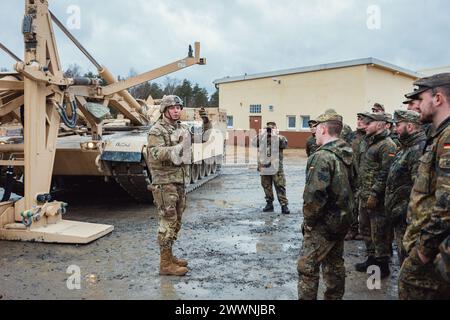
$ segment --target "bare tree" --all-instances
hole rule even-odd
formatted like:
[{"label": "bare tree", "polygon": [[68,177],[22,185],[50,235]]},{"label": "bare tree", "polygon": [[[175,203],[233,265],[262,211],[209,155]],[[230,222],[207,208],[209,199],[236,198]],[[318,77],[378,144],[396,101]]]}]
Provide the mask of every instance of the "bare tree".
[{"label": "bare tree", "polygon": [[70,64],[68,68],[64,73],[64,77],[69,78],[76,78],[81,76],[81,66],[77,65],[79,64],[73,63],[75,64]]},{"label": "bare tree", "polygon": [[167,77],[164,80],[164,94],[166,95],[170,95],[174,94],[181,82],[181,81],[175,78]]}]

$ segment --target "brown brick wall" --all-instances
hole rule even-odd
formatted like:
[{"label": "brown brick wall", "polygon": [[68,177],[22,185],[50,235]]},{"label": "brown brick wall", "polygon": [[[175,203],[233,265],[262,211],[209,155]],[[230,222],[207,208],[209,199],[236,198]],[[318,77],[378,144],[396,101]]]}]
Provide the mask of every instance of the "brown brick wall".
[{"label": "brown brick wall", "polygon": [[[288,140],[289,148],[306,148],[306,142],[311,133],[307,132],[299,132],[285,131],[281,131],[280,134],[284,135]],[[227,145],[237,145],[237,141],[245,141],[245,146],[249,146],[249,130],[228,130],[228,138]]]}]

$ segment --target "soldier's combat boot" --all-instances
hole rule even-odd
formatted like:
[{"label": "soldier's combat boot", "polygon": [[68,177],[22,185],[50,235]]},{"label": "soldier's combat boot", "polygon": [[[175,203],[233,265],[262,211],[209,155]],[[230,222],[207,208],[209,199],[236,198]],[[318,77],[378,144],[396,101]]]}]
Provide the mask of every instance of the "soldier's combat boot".
[{"label": "soldier's combat boot", "polygon": [[272,212],[274,211],[274,207],[272,202],[267,202],[266,206],[263,208],[263,212]]},{"label": "soldier's combat boot", "polygon": [[382,259],[376,259],[377,263],[375,263],[379,266],[380,270],[380,278],[383,279],[389,276],[390,275],[389,260],[389,259],[384,258]]},{"label": "soldier's combat boot", "polygon": [[181,267],[173,263],[172,258],[171,249],[161,249],[160,258],[160,270],[159,275],[163,275],[184,276],[188,271],[189,270],[185,267]]},{"label": "soldier's combat boot", "polygon": [[282,208],[282,213],[285,214],[290,214],[290,211],[287,205],[283,205]]},{"label": "soldier's combat boot", "polygon": [[377,261],[374,256],[368,256],[366,261],[364,262],[355,264],[355,270],[359,272],[363,272],[365,273],[367,272],[367,268],[372,265],[377,265]]},{"label": "soldier's combat boot", "polygon": [[187,260],[182,259],[178,259],[175,255],[174,257],[172,250],[171,252],[172,262],[177,265],[181,267],[187,267],[188,263]]}]

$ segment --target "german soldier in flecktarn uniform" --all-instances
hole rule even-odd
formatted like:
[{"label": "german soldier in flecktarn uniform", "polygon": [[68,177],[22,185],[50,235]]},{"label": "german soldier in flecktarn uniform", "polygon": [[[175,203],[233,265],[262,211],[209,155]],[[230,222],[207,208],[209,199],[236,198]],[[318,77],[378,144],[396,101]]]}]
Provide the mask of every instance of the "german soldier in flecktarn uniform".
[{"label": "german soldier in flecktarn uniform", "polygon": [[379,103],[374,103],[373,107],[372,108],[372,113],[385,113],[385,109],[384,105],[383,105]]},{"label": "german soldier in flecktarn uniform", "polygon": [[401,265],[406,257],[404,248],[402,243],[404,234],[406,229],[406,219],[409,200],[415,177],[416,177],[419,163],[418,159],[422,156],[426,142],[426,136],[424,132],[421,128],[420,115],[415,111],[397,110],[394,114],[394,120],[400,144],[400,149],[393,162],[390,169],[386,184],[385,208],[387,217],[389,218],[394,232],[399,260]]},{"label": "german soldier in flecktarn uniform", "polygon": [[386,122],[386,127],[389,132],[389,136],[396,145],[398,149],[400,147],[400,143],[398,135],[394,127],[394,120],[391,114],[386,113],[386,118],[387,124]]},{"label": "german soldier in flecktarn uniform", "polygon": [[382,278],[387,277],[390,273],[389,264],[391,253],[391,243],[389,235],[389,220],[386,215],[384,205],[386,182],[390,167],[396,154],[396,146],[389,136],[385,126],[387,121],[386,117],[384,113],[372,113],[368,114],[362,114],[367,124],[366,129],[366,135],[364,141],[361,145],[361,156],[358,179],[359,207],[359,218],[360,230],[365,243],[367,257],[366,261],[355,265],[357,271],[366,273],[369,266],[376,265],[380,268]]},{"label": "german soldier in flecktarn uniform", "polygon": [[316,124],[315,120],[309,120],[308,123],[312,135],[307,139],[306,144],[306,151],[307,157],[311,156],[318,148],[318,146],[316,143],[316,139],[315,135],[316,129]]},{"label": "german soldier in flecktarn uniform", "polygon": [[[181,228],[182,216],[186,206],[185,185],[186,172],[184,167],[190,163],[191,135],[188,127],[179,121],[184,102],[177,96],[170,95],[163,97],[160,106],[161,118],[151,128],[148,135],[148,143],[147,150],[152,179],[152,190],[154,201],[158,211],[159,217],[158,240],[160,248],[160,274],[182,276],[188,272],[186,260],[177,259],[173,254],[172,247]],[[206,111],[202,108],[199,113],[203,120],[203,132],[211,129],[211,123],[208,118]],[[204,134],[202,141],[206,138]]]},{"label": "german soldier in flecktarn uniform", "polygon": [[403,243],[408,255],[400,271],[399,278],[399,299],[411,299],[415,300],[424,299],[450,299],[450,286],[436,270],[433,262],[439,252],[439,246],[450,234],[450,73],[443,73],[420,79],[415,82],[416,90],[406,97],[420,101],[420,120],[424,123],[432,123],[432,129],[428,138],[424,154],[419,160],[418,172],[413,186],[408,209],[408,224]]},{"label": "german soldier in flecktarn uniform", "polygon": [[356,217],[355,221],[350,228],[349,232],[345,238],[346,241],[355,240],[363,240],[362,236],[359,232],[359,224],[358,220],[359,214],[358,182],[361,155],[360,151],[362,143],[366,134],[365,129],[366,125],[364,121],[363,113],[357,113],[357,124],[356,131],[353,132],[353,139],[351,145],[353,153],[352,170],[352,179],[353,179],[352,183],[354,190],[354,216]]},{"label": "german soldier in flecktarn uniform", "polygon": [[342,299],[345,288],[345,271],[343,255],[344,245],[344,239],[349,227],[354,220],[353,213],[353,194],[350,180],[352,160],[352,149],[346,142],[339,138],[343,127],[342,116],[335,113],[321,115],[316,119],[317,127],[316,135],[319,148],[314,154],[309,157],[307,165],[307,175],[303,198],[303,211],[304,221],[302,227],[303,237],[303,244],[297,268],[299,277],[298,284],[298,299],[307,300],[317,299],[321,266],[326,287],[324,299]]},{"label": "german soldier in flecktarn uniform", "polygon": [[445,281],[449,284],[450,284],[450,237],[449,235],[442,243],[439,248],[440,252],[436,258],[434,263],[437,271]]},{"label": "german soldier in flecktarn uniform", "polygon": [[[349,144],[350,146],[354,137],[353,132],[350,126],[344,123],[343,122],[343,127],[340,135],[339,138],[343,140]],[[324,114],[337,114],[336,110],[332,108],[325,110]]]}]

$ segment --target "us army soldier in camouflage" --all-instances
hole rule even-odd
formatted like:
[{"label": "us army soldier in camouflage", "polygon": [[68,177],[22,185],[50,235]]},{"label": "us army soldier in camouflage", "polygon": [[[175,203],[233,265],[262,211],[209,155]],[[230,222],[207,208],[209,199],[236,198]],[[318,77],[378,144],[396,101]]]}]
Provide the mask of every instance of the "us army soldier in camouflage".
[{"label": "us army soldier in camouflage", "polygon": [[[287,138],[279,134],[277,127],[275,122],[268,122],[264,132],[252,141],[252,145],[258,147],[258,170],[261,176],[261,182],[265,195],[266,205],[263,209],[263,212],[274,212],[273,202],[274,200],[273,185],[275,188],[278,200],[281,206],[281,210],[283,214],[290,214],[290,211],[288,207],[288,200],[286,196],[286,182],[283,165],[283,150],[288,147],[288,142]],[[271,147],[274,141],[278,142],[278,150],[274,150],[276,146]],[[275,154],[271,155],[273,151]]]},{"label": "us army soldier in camouflage", "polygon": [[319,148],[308,160],[307,177],[303,198],[304,202],[303,207],[304,220],[302,230],[304,237],[301,256],[298,261],[298,291],[299,299],[306,300],[317,299],[320,271],[321,266],[326,288],[324,299],[342,299],[345,288],[345,271],[343,255],[344,245],[344,238],[352,221],[352,215],[353,195],[349,177],[351,173],[352,151],[348,144],[339,138],[342,128],[342,116],[335,114],[325,114],[318,117],[316,137]]},{"label": "us army soldier in camouflage", "polygon": [[409,256],[405,261],[400,271],[399,278],[399,299],[431,299],[450,299],[450,286],[435,269],[433,261],[439,252],[439,246],[450,234],[450,72],[420,79],[413,84],[418,88],[407,97],[420,101],[420,120],[425,123],[432,123],[433,129],[427,141],[424,155],[420,158],[418,172],[412,191],[408,211],[408,225],[403,243]]},{"label": "us army soldier in camouflage", "polygon": [[406,228],[406,218],[409,201],[414,179],[416,176],[419,163],[418,160],[422,155],[426,142],[426,138],[425,134],[421,128],[420,116],[417,112],[398,110],[394,114],[394,121],[396,124],[396,129],[401,146],[391,166],[386,184],[386,189],[385,208],[387,217],[390,219],[397,245],[398,255],[401,265],[406,257],[406,253],[402,243]]},{"label": "us army soldier in camouflage", "polygon": [[360,272],[366,272],[368,267],[372,265],[376,265],[380,267],[381,277],[384,278],[390,274],[389,265],[391,250],[388,234],[389,226],[389,222],[385,214],[384,205],[386,182],[389,170],[396,153],[396,145],[389,137],[385,128],[386,120],[386,116],[381,113],[372,113],[368,114],[364,114],[366,125],[366,136],[361,150],[362,154],[358,179],[359,197],[360,229],[365,242],[367,258],[365,262],[359,263],[355,265],[356,270]]},{"label": "us army soldier in camouflage", "polygon": [[[172,247],[181,228],[182,216],[186,206],[185,185],[185,164],[182,160],[187,156],[189,160],[191,143],[191,135],[188,128],[179,121],[183,104],[179,96],[169,95],[161,100],[160,109],[162,116],[150,130],[148,136],[148,157],[152,178],[152,190],[154,201],[159,213],[158,241],[160,248],[160,274],[182,276],[188,272],[186,260],[177,259],[173,254]],[[211,125],[205,110],[201,108],[200,115],[203,120],[205,130],[209,130]]]}]

